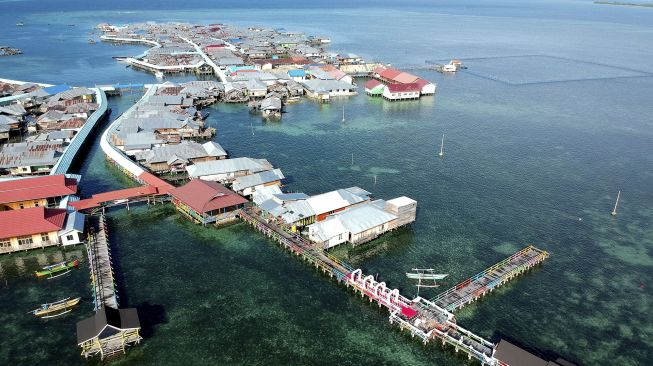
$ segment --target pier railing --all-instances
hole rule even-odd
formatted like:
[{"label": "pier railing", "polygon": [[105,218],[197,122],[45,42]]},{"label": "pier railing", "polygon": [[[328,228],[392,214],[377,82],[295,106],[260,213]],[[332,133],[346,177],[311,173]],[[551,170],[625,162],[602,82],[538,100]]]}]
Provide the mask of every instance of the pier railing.
[{"label": "pier railing", "polygon": [[485,294],[502,285],[534,266],[540,263],[549,257],[549,253],[530,245],[525,248],[479,273],[461,282],[431,299],[432,302],[450,311],[454,311],[474,301]]},{"label": "pier railing", "polygon": [[116,287],[106,229],[105,215],[98,216],[98,230],[91,233],[87,244],[87,250],[92,288],[93,286],[94,310],[97,311],[103,306],[107,306],[118,309],[118,297],[116,291]]},{"label": "pier railing", "polygon": [[434,339],[439,339],[444,344],[449,344],[455,347],[456,352],[461,351],[465,352],[469,359],[478,359],[483,365],[498,366],[500,362],[492,356],[494,344],[456,324],[454,315],[445,309],[432,302],[422,298],[418,298],[411,300],[402,295],[399,290],[387,287],[386,282],[378,282],[372,275],[364,275],[361,269],[354,269],[344,262],[323,251],[295,233],[289,233],[281,227],[248,209],[243,209],[238,212],[240,218],[283,246],[332,277],[352,288],[363,297],[367,297],[371,303],[376,302],[378,306],[387,308],[390,313],[389,321],[393,324],[397,324],[403,330],[409,330],[413,337],[418,336],[425,344]]}]

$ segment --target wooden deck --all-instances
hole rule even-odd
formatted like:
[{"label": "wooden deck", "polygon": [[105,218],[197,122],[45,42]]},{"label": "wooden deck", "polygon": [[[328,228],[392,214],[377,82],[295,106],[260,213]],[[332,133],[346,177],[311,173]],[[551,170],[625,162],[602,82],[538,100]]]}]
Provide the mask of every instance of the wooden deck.
[{"label": "wooden deck", "polygon": [[115,279],[112,266],[111,255],[108,242],[108,237],[106,229],[105,216],[101,215],[96,217],[90,217],[91,220],[97,220],[95,228],[89,235],[87,247],[87,251],[89,262],[89,267],[91,274],[91,283],[93,288],[94,306],[96,312],[101,306],[107,306],[118,309],[118,297],[116,291]]},{"label": "wooden deck", "polygon": [[487,293],[511,280],[549,257],[549,253],[532,246],[529,246],[472,277],[465,280],[453,287],[436,296],[431,301],[440,307],[452,311],[459,309],[483,296]]}]

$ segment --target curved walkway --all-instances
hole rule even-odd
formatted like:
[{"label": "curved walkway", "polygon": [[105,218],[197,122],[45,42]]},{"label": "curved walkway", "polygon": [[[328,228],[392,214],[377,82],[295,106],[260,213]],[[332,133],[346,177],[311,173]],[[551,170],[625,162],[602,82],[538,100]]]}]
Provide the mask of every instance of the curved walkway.
[{"label": "curved walkway", "polygon": [[63,174],[67,173],[75,159],[79,151],[91,133],[96,127],[97,124],[107,112],[108,108],[108,104],[106,96],[104,92],[98,88],[90,88],[94,90],[96,95],[96,100],[99,105],[98,110],[91,114],[79,132],[75,135],[70,143],[65,150],[63,154],[51,170],[50,175]]}]

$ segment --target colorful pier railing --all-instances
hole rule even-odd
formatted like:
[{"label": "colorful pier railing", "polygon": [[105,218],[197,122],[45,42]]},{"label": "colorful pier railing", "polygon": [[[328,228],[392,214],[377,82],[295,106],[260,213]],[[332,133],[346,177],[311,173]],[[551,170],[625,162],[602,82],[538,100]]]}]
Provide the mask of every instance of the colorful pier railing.
[{"label": "colorful pier railing", "polygon": [[251,210],[241,210],[239,214],[240,218],[297,255],[337,280],[352,288],[363,297],[367,297],[371,303],[376,302],[379,307],[385,307],[390,313],[389,319],[392,324],[396,324],[403,330],[408,330],[413,337],[418,336],[424,344],[436,339],[455,348],[456,352],[461,351],[465,353],[469,359],[476,359],[484,365],[498,366],[501,362],[492,356],[495,345],[491,342],[457,325],[454,315],[447,310],[428,300],[418,297],[411,300],[402,295],[398,289],[389,288],[385,282],[379,282],[371,275],[364,275],[361,269],[355,269],[320,249],[296,234],[290,233],[274,223],[268,221]]},{"label": "colorful pier railing", "polygon": [[509,257],[479,273],[461,282],[455,286],[443,292],[429,301],[449,311],[455,311],[485,295],[485,294],[502,285],[536,265],[540,263],[549,257],[549,253],[532,246],[528,246]]}]

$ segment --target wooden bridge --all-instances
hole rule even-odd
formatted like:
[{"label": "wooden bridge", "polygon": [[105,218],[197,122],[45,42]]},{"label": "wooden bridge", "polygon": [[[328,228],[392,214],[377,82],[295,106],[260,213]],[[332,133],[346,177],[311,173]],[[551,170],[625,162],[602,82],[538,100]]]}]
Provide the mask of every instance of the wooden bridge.
[{"label": "wooden bridge", "polygon": [[519,275],[548,258],[550,253],[531,246],[528,246],[500,262],[473,276],[463,281],[433,298],[430,301],[449,311],[455,311],[476,300]]},{"label": "wooden bridge", "polygon": [[87,245],[87,250],[91,280],[93,291],[94,310],[97,311],[103,306],[107,306],[118,309],[118,297],[116,291],[116,287],[107,235],[105,219],[104,214],[94,219],[97,220],[97,228],[91,231]]},{"label": "wooden bridge", "polygon": [[389,288],[385,282],[379,282],[371,275],[364,275],[361,269],[356,269],[341,261],[297,235],[289,232],[261,217],[252,209],[239,210],[239,217],[263,233],[325,273],[352,288],[363,297],[367,297],[371,303],[376,302],[379,307],[385,307],[390,312],[389,323],[398,325],[400,329],[409,331],[412,337],[417,337],[425,344],[434,340],[453,346],[456,352],[462,351],[471,359],[477,359],[482,365],[499,366],[507,364],[494,357],[495,344],[459,326],[449,307],[459,308],[466,303],[515,277],[548,257],[548,253],[530,246],[516,253],[512,256],[471,278],[467,285],[447,291],[436,297],[437,302],[418,297],[411,300],[403,296],[398,289]]}]

